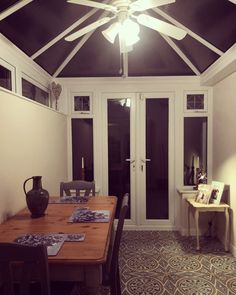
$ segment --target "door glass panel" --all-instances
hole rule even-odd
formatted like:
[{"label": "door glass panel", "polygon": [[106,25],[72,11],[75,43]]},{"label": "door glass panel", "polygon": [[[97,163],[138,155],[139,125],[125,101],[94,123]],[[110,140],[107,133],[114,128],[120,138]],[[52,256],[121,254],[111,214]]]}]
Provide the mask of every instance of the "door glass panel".
[{"label": "door glass panel", "polygon": [[197,176],[201,169],[201,174],[207,173],[207,117],[185,117],[184,120],[184,185],[195,185],[197,182]]},{"label": "door glass panel", "polygon": [[168,98],[154,99],[156,98],[148,98],[146,101],[146,219],[168,219],[169,215],[168,211],[169,206],[169,202],[168,198],[169,194],[168,189],[168,139],[169,131],[168,133],[169,109],[169,105]]},{"label": "door glass panel", "polygon": [[[109,195],[114,195],[118,197],[118,208],[116,214],[116,219],[119,215],[119,212],[121,203],[120,201],[122,196],[126,193],[130,193],[130,162],[125,160],[130,158],[130,99],[108,99],[108,187]],[[126,217],[130,219],[130,210]]]},{"label": "door glass panel", "polygon": [[73,180],[80,180],[82,179],[88,181],[94,181],[93,148],[93,119],[72,119],[72,147],[73,169]]}]

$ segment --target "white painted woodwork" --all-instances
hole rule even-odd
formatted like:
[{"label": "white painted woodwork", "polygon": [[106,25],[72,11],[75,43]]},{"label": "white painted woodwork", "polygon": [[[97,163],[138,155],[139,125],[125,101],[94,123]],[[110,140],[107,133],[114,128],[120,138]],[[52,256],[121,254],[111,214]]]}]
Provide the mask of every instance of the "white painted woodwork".
[{"label": "white painted woodwork", "polygon": [[213,86],[222,80],[226,78],[236,71],[236,42],[229,50],[214,63],[201,75],[201,84],[204,85],[209,86]]},{"label": "white painted woodwork", "polygon": [[63,32],[58,35],[48,43],[41,48],[30,57],[33,59],[34,59],[40,55],[51,47],[56,43],[66,36],[68,34],[78,26],[88,19],[90,17],[97,12],[97,9],[93,9],[90,11],[78,20],[65,30]]},{"label": "white painted woodwork", "polygon": [[[53,77],[57,77],[60,73],[70,61],[75,55],[82,47],[87,41],[95,31],[96,30],[93,30],[85,34],[76,46],[70,53],[58,68],[53,75]],[[108,12],[106,11],[100,16],[99,20],[108,15]]]},{"label": "white painted woodwork", "polygon": [[180,57],[192,70],[196,75],[200,76],[200,72],[199,71],[190,60],[179,48],[173,41],[171,38],[163,34],[160,35],[164,38],[164,39],[172,48]]},{"label": "white painted woodwork", "polygon": [[26,5],[33,1],[34,0],[22,0],[20,1],[19,1],[15,4],[11,6],[2,12],[0,14],[0,21],[12,14]]}]

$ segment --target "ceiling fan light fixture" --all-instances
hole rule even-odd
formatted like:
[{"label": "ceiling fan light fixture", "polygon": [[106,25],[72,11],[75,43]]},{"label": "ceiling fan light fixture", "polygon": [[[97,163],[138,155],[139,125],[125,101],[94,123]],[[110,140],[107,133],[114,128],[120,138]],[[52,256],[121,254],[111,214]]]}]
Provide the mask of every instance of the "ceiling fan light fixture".
[{"label": "ceiling fan light fixture", "polygon": [[111,43],[114,44],[115,39],[119,32],[121,27],[121,24],[118,22],[114,22],[116,23],[111,24],[106,30],[102,31],[103,36]]},{"label": "ceiling fan light fixture", "polygon": [[128,18],[122,23],[119,33],[120,38],[124,40],[124,41],[127,46],[131,46],[138,42],[140,40],[139,35],[140,29],[139,25],[135,22]]}]

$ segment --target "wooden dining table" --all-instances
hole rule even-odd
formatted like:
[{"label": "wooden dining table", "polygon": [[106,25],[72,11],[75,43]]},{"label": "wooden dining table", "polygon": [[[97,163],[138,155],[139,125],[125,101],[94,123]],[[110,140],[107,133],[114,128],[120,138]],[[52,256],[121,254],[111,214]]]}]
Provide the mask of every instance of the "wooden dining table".
[{"label": "wooden dining table", "polygon": [[[102,282],[102,265],[106,262],[108,255],[109,244],[111,240],[117,202],[116,196],[97,196],[90,198],[88,202],[84,204],[58,203],[49,203],[45,215],[39,218],[31,218],[29,210],[25,208],[9,219],[0,225],[0,242],[12,242],[18,237],[24,234],[32,234],[36,233],[41,234],[57,233],[69,234],[84,233],[85,237],[84,241],[78,242],[69,242],[65,241],[56,256],[48,256],[49,263],[50,279],[53,281],[65,281],[84,282],[89,294],[99,294],[99,290]],[[110,210],[110,215],[109,222],[101,222],[69,223],[68,220],[75,209],[80,207],[85,207],[91,210]],[[55,201],[55,198],[50,199]]]}]

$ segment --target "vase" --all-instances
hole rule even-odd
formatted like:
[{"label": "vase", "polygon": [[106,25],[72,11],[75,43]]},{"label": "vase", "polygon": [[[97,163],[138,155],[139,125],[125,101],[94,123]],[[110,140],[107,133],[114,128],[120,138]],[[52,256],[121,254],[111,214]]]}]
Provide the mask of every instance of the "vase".
[{"label": "vase", "polygon": [[[24,191],[26,196],[26,200],[27,206],[29,210],[31,213],[31,217],[33,218],[37,218],[45,215],[45,211],[48,205],[49,198],[49,194],[48,191],[42,188],[42,176],[34,176],[25,180],[23,186]],[[33,186],[31,190],[27,192],[26,191],[25,186],[26,188],[26,183],[32,179],[33,181]]]}]

